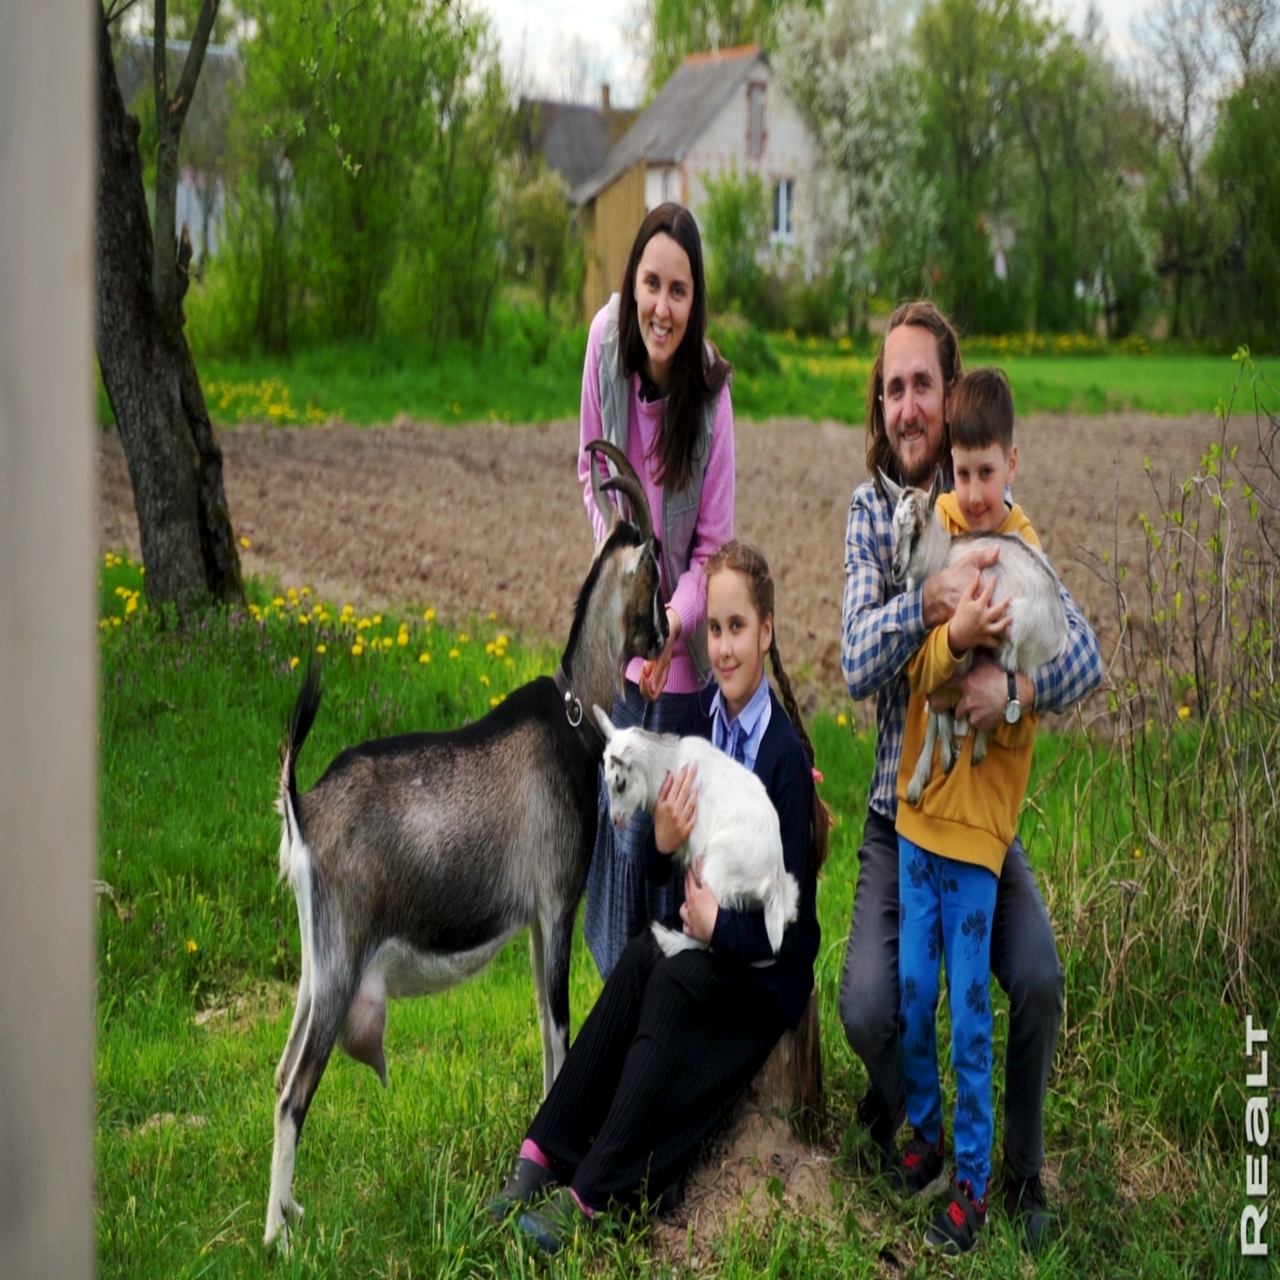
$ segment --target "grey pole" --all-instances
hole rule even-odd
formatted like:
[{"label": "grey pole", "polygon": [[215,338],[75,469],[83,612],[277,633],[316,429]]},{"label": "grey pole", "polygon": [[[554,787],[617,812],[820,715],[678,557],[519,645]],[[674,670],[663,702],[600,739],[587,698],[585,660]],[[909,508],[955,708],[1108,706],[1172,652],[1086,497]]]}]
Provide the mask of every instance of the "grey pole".
[{"label": "grey pole", "polygon": [[78,1280],[92,1276],[92,900],[95,745],[94,544],[92,530],[91,314],[93,141],[91,36],[93,12],[89,0],[0,0],[0,1278]]}]

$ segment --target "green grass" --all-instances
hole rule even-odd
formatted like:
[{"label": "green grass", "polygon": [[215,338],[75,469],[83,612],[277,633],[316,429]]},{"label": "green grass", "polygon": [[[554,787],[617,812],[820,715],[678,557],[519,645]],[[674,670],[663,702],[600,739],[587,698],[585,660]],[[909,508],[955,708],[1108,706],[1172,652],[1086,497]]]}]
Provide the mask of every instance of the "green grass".
[{"label": "green grass", "polygon": [[[289,357],[197,358],[210,413],[220,423],[260,420],[288,423],[322,422],[333,416],[358,424],[388,423],[401,415],[447,425],[478,422],[535,423],[578,416],[586,329],[579,326],[556,335],[537,364],[519,332],[477,353],[468,347],[450,347],[434,359],[428,343],[402,340],[345,343],[307,349]],[[1160,414],[1208,413],[1231,394],[1238,368],[1228,357],[1198,354],[1086,355],[1063,357],[1012,353],[977,342],[964,350],[968,364],[998,363],[1008,371],[1019,414],[1048,411],[1093,414],[1128,409]],[[864,421],[866,382],[873,357],[849,343],[773,335],[767,339],[776,369],[749,347],[739,356],[731,338],[725,348],[738,363],[733,388],[734,411],[743,418],[802,417],[860,425]],[[1257,368],[1280,387],[1280,359],[1263,359]],[[112,421],[110,407],[98,378],[99,421]]]},{"label": "green grass", "polygon": [[[382,733],[456,726],[535,673],[551,670],[555,655],[504,644],[499,620],[355,615],[302,591],[253,585],[250,612],[210,616],[185,631],[161,623],[144,605],[140,568],[111,556],[101,570],[99,862],[98,968],[95,1171],[98,1274],[106,1277],[666,1275],[642,1231],[619,1240],[598,1238],[549,1265],[523,1251],[512,1229],[491,1223],[484,1208],[539,1101],[541,1066],[526,942],[521,935],[474,981],[436,997],[395,1004],[386,1038],[391,1087],[383,1092],[372,1073],[335,1054],[311,1110],[300,1149],[294,1193],[308,1211],[291,1259],[266,1255],[261,1245],[272,1138],[273,1072],[288,1030],[300,951],[291,893],[277,882],[276,749],[309,652],[325,644],[325,699],[298,771],[306,789],[342,746]],[[1097,957],[1067,953],[1068,1009],[1045,1122],[1065,1237],[1036,1273],[1043,1276],[1246,1276],[1233,1244],[1242,1196],[1238,1101],[1243,1015],[1218,1003],[1215,973],[1186,974],[1171,1008],[1153,974],[1151,1002],[1132,1014],[1099,994]],[[979,1258],[950,1265],[925,1256],[919,1244],[928,1209],[905,1210],[835,1164],[829,1209],[804,1217],[780,1205],[725,1236],[698,1275],[840,1277],[902,1273],[921,1276],[1027,1275],[1028,1267],[998,1212]],[[831,1151],[838,1149],[865,1080],[839,1029],[837,999],[873,745],[824,715],[812,725],[828,800],[840,816],[818,901],[824,941],[818,967]],[[1071,782],[1107,765],[1083,742],[1041,735],[1032,786],[1038,808],[1025,833],[1062,937],[1079,905],[1061,846],[1077,828]],[[579,933],[571,972],[574,1032],[601,988]],[[996,998],[996,1061],[1002,1060],[1008,1006]]]}]

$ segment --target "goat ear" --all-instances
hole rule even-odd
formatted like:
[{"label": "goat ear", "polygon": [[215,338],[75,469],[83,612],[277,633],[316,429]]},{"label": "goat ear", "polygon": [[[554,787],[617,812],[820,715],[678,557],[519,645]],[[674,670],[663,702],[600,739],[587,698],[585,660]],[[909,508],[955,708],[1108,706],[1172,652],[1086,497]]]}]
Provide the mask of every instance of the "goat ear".
[{"label": "goat ear", "polygon": [[610,741],[616,731],[606,712],[597,704],[593,704],[593,711],[606,743]]},{"label": "goat ear", "polygon": [[932,511],[942,491],[944,483],[944,475],[940,465],[935,468],[935,473],[933,481],[929,494],[929,510]]},{"label": "goat ear", "polygon": [[892,504],[896,506],[900,500],[903,492],[902,488],[896,484],[884,473],[883,469],[878,469],[882,487],[884,491],[888,496]]}]

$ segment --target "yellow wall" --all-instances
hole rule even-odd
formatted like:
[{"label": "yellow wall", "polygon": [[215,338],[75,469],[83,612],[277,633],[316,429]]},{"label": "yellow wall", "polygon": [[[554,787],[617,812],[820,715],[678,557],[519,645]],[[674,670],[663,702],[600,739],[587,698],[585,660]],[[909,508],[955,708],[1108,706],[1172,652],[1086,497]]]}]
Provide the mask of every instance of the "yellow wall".
[{"label": "yellow wall", "polygon": [[637,231],[645,215],[645,164],[641,162],[615,180],[582,209],[582,224],[586,261],[583,294],[584,320],[588,323],[618,288]]}]

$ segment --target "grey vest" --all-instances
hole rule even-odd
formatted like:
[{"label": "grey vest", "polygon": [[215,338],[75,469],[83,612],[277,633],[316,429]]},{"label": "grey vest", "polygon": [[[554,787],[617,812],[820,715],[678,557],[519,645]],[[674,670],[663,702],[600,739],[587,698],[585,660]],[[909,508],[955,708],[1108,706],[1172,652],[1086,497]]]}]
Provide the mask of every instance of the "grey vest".
[{"label": "grey vest", "polygon": [[[677,493],[664,489],[661,529],[664,574],[669,594],[690,564],[717,405],[718,396],[705,405],[702,429],[693,451],[691,474],[685,487]],[[599,386],[603,437],[625,453],[627,449],[631,388],[629,379],[623,376],[619,356],[619,315],[620,295],[616,293],[610,297],[599,357]],[[707,629],[705,615],[692,635],[683,637],[686,649],[702,681],[709,677],[710,667],[706,641]]]}]

